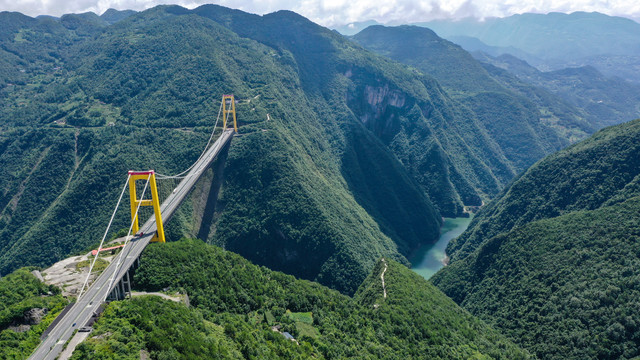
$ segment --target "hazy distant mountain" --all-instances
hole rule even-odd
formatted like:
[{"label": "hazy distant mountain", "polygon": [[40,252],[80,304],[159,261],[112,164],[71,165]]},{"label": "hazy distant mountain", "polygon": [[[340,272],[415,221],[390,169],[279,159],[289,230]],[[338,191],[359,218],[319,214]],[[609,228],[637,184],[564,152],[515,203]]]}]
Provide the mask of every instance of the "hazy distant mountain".
[{"label": "hazy distant mountain", "polygon": [[122,11],[111,8],[110,8],[101,15],[100,17],[104,20],[111,24],[112,24],[125,19],[130,16],[137,13],[133,10],[122,10]]},{"label": "hazy distant mountain", "polygon": [[629,70],[630,66],[634,68],[640,67],[640,24],[630,19],[610,16],[598,13],[575,12],[571,14],[556,13],[515,15],[505,18],[492,18],[482,22],[474,19],[469,19],[458,21],[442,20],[420,23],[419,25],[429,27],[441,36],[448,39],[463,36],[476,38],[489,46],[507,48],[512,47],[541,59],[544,63],[535,65],[542,69],[553,70],[573,66],[592,65],[607,75],[618,75],[634,81],[640,81],[640,74]]},{"label": "hazy distant mountain", "polygon": [[432,29],[441,36],[447,37],[454,36],[473,36],[492,46],[507,47],[511,46],[522,50],[544,59],[576,59],[606,54],[611,55],[640,55],[640,24],[626,18],[614,17],[598,13],[575,12],[571,14],[556,13],[542,14],[533,14],[529,13],[502,18],[493,18],[482,22],[475,20],[449,21],[434,21],[419,24]]},{"label": "hazy distant mountain", "polygon": [[510,46],[507,47],[493,46],[488,45],[477,38],[468,36],[451,36],[446,39],[460,46],[467,51],[471,53],[480,52],[493,56],[498,56],[506,54],[512,55],[529,63],[534,65],[539,64],[543,64],[545,61],[520,49]]},{"label": "hazy distant mountain", "polygon": [[473,54],[478,59],[486,63],[487,70],[493,73],[495,78],[501,78],[499,71],[491,70],[494,66],[506,70],[523,81],[543,88],[559,96],[566,101],[573,105],[584,109],[590,123],[597,128],[617,124],[635,119],[640,117],[640,86],[616,77],[606,77],[594,67],[588,66],[569,68],[547,72],[542,72],[528,64],[524,61],[507,54],[496,57],[477,52]]},{"label": "hazy distant mountain", "polygon": [[354,35],[366,28],[370,26],[377,25],[381,25],[380,23],[374,20],[370,20],[366,21],[356,22],[336,27],[334,29],[340,33],[344,35],[349,36]]}]

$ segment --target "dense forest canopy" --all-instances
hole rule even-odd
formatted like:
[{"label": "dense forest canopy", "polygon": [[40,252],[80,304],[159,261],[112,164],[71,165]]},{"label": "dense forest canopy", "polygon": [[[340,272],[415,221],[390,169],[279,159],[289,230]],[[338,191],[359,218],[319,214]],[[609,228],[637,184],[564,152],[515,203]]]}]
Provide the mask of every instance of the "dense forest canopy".
[{"label": "dense forest canopy", "polygon": [[546,359],[568,359],[601,358],[630,359],[640,355],[635,344],[638,336],[637,301],[640,255],[640,141],[640,119],[602,130],[590,138],[542,160],[522,175],[498,198],[477,215],[466,232],[450,244],[451,263],[433,277],[434,283],[460,305],[495,327],[538,357]]},{"label": "dense forest canopy", "polygon": [[[164,289],[189,294],[191,308],[152,296],[111,303],[97,324],[91,338],[77,348],[73,358],[96,356],[107,358],[138,358],[142,349],[148,351],[153,359],[171,355],[177,358],[263,358],[279,359],[339,358],[378,359],[409,358],[451,359],[468,358],[497,359],[528,359],[529,355],[516,347],[493,330],[461,309],[432,285],[399,263],[386,259],[378,261],[372,272],[359,287],[354,297],[349,297],[317,284],[254,265],[237,255],[217,247],[207,245],[198,240],[183,240],[173,243],[152,245],[145,251],[135,277],[136,287],[149,291]],[[387,297],[383,297],[380,275],[386,266],[385,285]],[[283,336],[284,331],[290,333],[298,342],[292,342]]]},{"label": "dense forest canopy", "polygon": [[[188,234],[236,251],[251,260],[352,294],[373,267],[376,257],[385,256],[407,264],[406,256],[418,247],[436,241],[442,216],[463,215],[463,205],[479,205],[499,192],[523,166],[567,143],[560,135],[535,140],[536,152],[528,144],[506,143],[476,109],[489,106],[478,95],[474,111],[430,76],[371,53],[338,34],[289,11],[259,16],[208,4],[193,10],[165,5],[138,13],[72,14],[57,18],[32,18],[16,13],[2,13],[0,97],[5,105],[0,110],[3,123],[0,135],[0,184],[5,190],[0,196],[0,272],[7,273],[23,265],[46,265],[96,244],[100,228],[106,224],[127,170],[153,168],[162,173],[180,172],[198,156],[214,123],[220,94],[235,93],[244,137],[236,138],[215,174],[209,174],[167,228],[172,240]],[[550,135],[557,132],[538,123],[535,114],[514,103],[504,114],[516,112],[511,129],[543,126]],[[127,214],[117,214],[114,229],[127,228]]]},{"label": "dense forest canopy", "polygon": [[[178,173],[198,158],[214,128],[221,94],[234,93],[241,129],[166,227],[169,243],[148,246],[133,279],[138,290],[170,293],[189,300],[190,306],[150,296],[109,303],[89,339],[78,347],[73,358],[293,358],[566,359],[629,359],[637,357],[640,238],[640,119],[594,132],[638,115],[636,85],[607,77],[591,66],[543,72],[516,58],[468,52],[424,28],[371,26],[349,39],[288,10],[260,16],[215,5],[205,5],[191,10],[178,6],[160,6],[140,12],[110,10],[99,16],[92,13],[32,18],[18,13],[0,12],[0,276],[0,358],[19,358],[37,346],[39,336],[68,302],[56,287],[43,284],[29,271],[96,247],[130,169]],[[407,268],[409,254],[438,240],[443,217],[467,216],[465,206],[482,207],[466,232],[448,245],[449,264],[428,283]],[[129,214],[123,210],[114,217],[114,233],[128,230]],[[42,316],[32,323],[28,315],[34,311]]]}]

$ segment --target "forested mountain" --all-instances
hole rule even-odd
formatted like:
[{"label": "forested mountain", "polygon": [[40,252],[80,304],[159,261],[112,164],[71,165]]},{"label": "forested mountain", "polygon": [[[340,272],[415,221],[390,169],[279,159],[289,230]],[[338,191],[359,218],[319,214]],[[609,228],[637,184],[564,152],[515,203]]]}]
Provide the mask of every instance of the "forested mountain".
[{"label": "forested mountain", "polygon": [[[168,288],[168,292],[179,291],[189,295],[191,307],[150,296],[111,303],[95,326],[90,338],[75,349],[74,358],[139,359],[141,350],[147,351],[151,358],[274,359],[342,358],[375,359],[418,358],[441,359],[479,358],[486,359],[528,359],[528,355],[496,332],[461,309],[432,285],[402,265],[386,259],[378,261],[372,272],[360,286],[353,298],[317,284],[254,265],[237,255],[197,240],[183,240],[177,242],[147,247],[135,276],[136,287],[153,291]],[[281,332],[289,332],[298,342],[287,340]],[[379,276],[384,272],[385,289]]]},{"label": "forested mountain", "polygon": [[[514,15],[504,18],[491,18],[481,21],[474,19],[433,21],[419,24],[433,30],[441,36],[454,41],[455,37],[465,36],[467,44],[476,46],[469,41],[469,37],[476,38],[483,43],[492,47],[502,48],[505,52],[525,59],[541,70],[557,70],[569,67],[592,66],[608,76],[616,76],[639,83],[640,79],[637,69],[640,64],[640,24],[628,18],[609,16],[599,13],[575,12],[570,14],[558,13],[539,14],[529,13]],[[518,53],[511,52],[510,48],[517,49]]]},{"label": "forested mountain", "polygon": [[[301,76],[302,85],[307,94],[320,95],[325,99],[340,87],[337,82],[329,82],[333,76],[346,79],[339,102],[343,102],[342,96],[346,97],[347,113],[352,114],[398,158],[427,193],[441,212],[446,215],[461,214],[463,204],[480,204],[481,198],[491,195],[513,176],[498,144],[478,123],[473,114],[449,97],[435,80],[365,52],[337,35],[289,12],[282,12],[262,17],[252,16],[239,12],[224,14],[206,7],[194,11],[227,25],[242,36],[246,36],[293,55]],[[248,22],[260,24],[259,28],[243,26]],[[375,64],[377,71],[370,68]]]},{"label": "forested mountain", "polygon": [[[235,93],[243,136],[235,138],[228,154],[167,227],[170,240],[190,234],[235,251],[260,264],[321,283],[352,294],[382,255],[407,264],[406,255],[419,246],[437,239],[442,215],[460,215],[464,205],[477,205],[500,191],[519,170],[506,155],[533,151],[528,144],[508,143],[508,147],[469,109],[431,77],[371,53],[334,32],[289,11],[259,16],[208,4],[193,10],[166,5],[138,13],[79,14],[34,19],[17,13],[0,13],[2,128],[0,135],[0,274],[25,265],[46,265],[95,244],[108,220],[128,169],[151,169],[170,174],[186,168],[201,152],[215,118],[221,93]],[[128,228],[128,215],[123,211],[115,218],[114,229]],[[548,152],[564,144],[555,138],[540,146]]]},{"label": "forested mountain", "polygon": [[[318,284],[255,265],[238,255],[198,240],[184,240],[147,247],[136,270],[134,290],[145,290],[154,293],[107,304],[88,338],[75,348],[72,359],[138,359],[145,356],[154,359],[290,359],[329,358],[380,359],[413,358],[448,359],[470,358],[485,359],[530,359],[530,355],[458,306],[435,287],[401,264],[388,259],[379,259],[354,296],[350,297]],[[0,359],[24,358],[35,348],[44,330],[68,302],[56,287],[43,284],[25,267],[0,279]],[[155,291],[163,291],[166,298],[183,299],[181,303],[160,298]],[[294,337],[294,342],[285,337],[285,332]]]},{"label": "forested mountain", "polygon": [[99,17],[110,24],[113,24],[130,16],[135,14],[136,12],[137,11],[129,10],[118,10],[111,8],[110,8],[101,15]]},{"label": "forested mountain", "polygon": [[[618,122],[634,114],[635,87],[618,79],[607,79],[590,67],[543,73],[507,57],[486,60],[492,64],[482,64],[461,48],[420,27],[369,27],[351,40],[287,10],[261,16],[209,4],[190,10],[177,6],[160,6],[141,12],[111,10],[100,16],[92,13],[33,18],[17,13],[0,12],[0,276],[0,355],[16,358],[35,346],[40,333],[67,301],[53,288],[40,283],[22,266],[43,266],[97,245],[130,169],[175,174],[188,167],[201,153],[215,124],[221,94],[235,93],[240,131],[166,228],[170,243],[149,245],[135,274],[135,287],[150,291],[166,290],[189,294],[191,308],[150,297],[110,303],[89,340],[78,347],[74,357],[151,358],[340,358],[527,359],[529,352],[542,359],[629,359],[640,355],[637,345],[640,332],[637,304],[640,279],[640,120],[600,130],[588,139],[538,160],[607,124]],[[449,244],[450,263],[432,281],[463,308],[404,266],[411,251],[437,240],[443,216],[461,216],[464,205],[479,205],[497,196],[474,219],[466,233]],[[21,333],[14,330],[28,309],[50,310],[44,322]],[[599,14],[573,14],[579,29],[606,29]],[[635,52],[637,39],[627,36],[597,55],[605,57],[623,47]],[[523,26],[566,17],[552,14],[545,18],[523,16],[510,19]],[[111,229],[129,229],[126,200]],[[519,31],[511,33],[524,44],[532,39]],[[562,35],[555,39],[551,48],[562,48]],[[283,330],[292,334],[298,342],[284,339]],[[588,27],[582,18],[599,20]],[[621,28],[637,29],[626,21]]]},{"label": "forested mountain", "polygon": [[637,305],[640,253],[640,119],[631,122],[603,129],[588,139],[543,159],[523,174],[497,199],[484,208],[473,220],[468,230],[447,247],[452,262],[432,278],[435,284],[462,306],[496,327],[522,346],[543,359],[588,359],[605,358],[629,359],[639,355],[636,340],[639,335]]},{"label": "forested mountain", "polygon": [[[1,107],[0,172],[0,272],[7,273],[25,264],[45,265],[95,244],[110,215],[127,170],[152,168],[162,173],[175,173],[187,167],[201,151],[214,120],[221,93],[235,93],[244,136],[235,139],[227,156],[167,227],[171,240],[188,234],[224,246],[258,263],[333,287],[352,294],[381,255],[407,263],[405,256],[418,246],[436,240],[442,216],[461,215],[464,205],[477,205],[500,191],[526,163],[536,160],[530,155],[521,163],[516,154],[535,154],[539,157],[567,143],[543,128],[530,130],[530,124],[521,123],[534,142],[508,143],[454,95],[429,76],[371,53],[341,36],[289,11],[260,16],[212,5],[190,10],[175,6],[162,6],[138,13],[79,14],[34,19],[17,13],[1,13],[2,73],[0,96],[7,106]],[[123,211],[116,217],[114,229],[128,228],[128,215]],[[524,110],[516,104],[508,109],[520,115]]]},{"label": "forested mountain", "polygon": [[60,295],[60,289],[55,286],[46,285],[40,281],[26,268],[22,268],[0,279],[0,359],[25,359],[39,343],[41,335],[54,320],[59,312],[68,304],[69,300]]},{"label": "forested mountain", "polygon": [[[107,27],[86,22],[70,31],[62,20],[34,19],[4,12],[6,50],[23,56],[12,61],[21,68],[3,89],[2,173],[2,225],[0,229],[1,269],[4,273],[24,264],[45,265],[96,242],[105,226],[128,169],[153,168],[162,173],[175,173],[187,167],[198,155],[215,120],[220,94],[233,92],[242,102],[237,108],[245,136],[236,140],[230,151],[222,195],[204,221],[209,184],[202,184],[195,202],[187,205],[168,229],[174,239],[186,233],[199,233],[224,245],[271,266],[351,292],[367,274],[377,256],[384,255],[406,262],[402,254],[437,237],[441,218],[423,190],[376,137],[365,130],[343,104],[341,112],[302,90],[301,74],[292,53],[243,38],[218,23],[178,7],[160,7],[130,17]],[[349,46],[345,40],[295,15],[277,14],[303,22],[322,37],[329,35]],[[396,72],[395,81],[406,81],[411,73],[397,66],[387,65]],[[128,228],[127,213],[119,213],[114,228]],[[231,10],[211,6],[210,13],[230,14]],[[387,64],[374,58],[369,71]],[[371,176],[382,166],[385,176]],[[194,229],[194,224],[210,226],[206,229]],[[264,124],[268,112],[273,120]],[[317,84],[327,91],[334,87]]]},{"label": "forested mountain", "polygon": [[[586,121],[584,112],[564,102],[557,97],[541,89],[523,83],[506,85],[500,78],[496,78],[467,52],[458,46],[439,37],[431,30],[415,26],[402,26],[394,27],[372,26],[352,37],[356,42],[375,52],[411,66],[437,79],[453,97],[472,111],[480,123],[497,142],[516,173],[521,172],[545,155],[564,147],[568,142],[584,138],[588,133],[592,133],[593,126]],[[513,151],[519,147],[528,149],[526,151]],[[511,83],[518,82],[516,77],[511,77]]]}]

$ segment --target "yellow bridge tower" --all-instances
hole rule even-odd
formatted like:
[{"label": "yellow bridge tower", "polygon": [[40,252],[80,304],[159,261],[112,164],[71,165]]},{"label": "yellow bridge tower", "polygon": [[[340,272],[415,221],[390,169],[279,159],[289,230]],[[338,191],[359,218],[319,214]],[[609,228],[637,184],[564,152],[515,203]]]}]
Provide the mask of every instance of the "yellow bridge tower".
[{"label": "yellow bridge tower", "polygon": [[238,130],[236,118],[235,103],[234,94],[224,95],[223,94],[222,101],[223,127],[223,131],[227,129],[227,124],[228,116],[232,114],[234,130],[237,134]]},{"label": "yellow bridge tower", "polygon": [[[151,241],[154,242],[165,242],[165,238],[160,207],[160,203],[158,195],[156,179],[154,170],[147,171],[129,171],[129,181],[130,199],[132,226],[132,233],[137,234],[139,230],[138,211],[138,206],[153,206],[157,226],[157,230]],[[151,199],[138,199],[136,191],[136,180],[148,180],[151,193]]]},{"label": "yellow bridge tower", "polygon": [[[139,230],[139,220],[137,215],[139,206],[153,206],[157,229],[151,242],[165,242],[165,238],[160,207],[160,203],[158,195],[156,179],[154,170],[148,171],[129,171],[129,181],[130,199],[132,226],[132,233],[137,234]],[[222,100],[223,131],[227,129],[227,124],[230,115],[232,118],[234,131],[238,133],[234,94],[223,95]],[[138,199],[136,191],[136,180],[148,180],[151,194],[151,199]]]}]

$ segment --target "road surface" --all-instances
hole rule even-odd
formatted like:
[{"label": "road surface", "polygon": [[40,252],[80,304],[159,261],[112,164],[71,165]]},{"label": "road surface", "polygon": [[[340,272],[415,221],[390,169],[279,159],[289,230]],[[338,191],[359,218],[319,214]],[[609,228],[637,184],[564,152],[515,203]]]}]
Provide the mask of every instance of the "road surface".
[{"label": "road surface", "polygon": [[[40,360],[54,360],[62,350],[65,344],[71,337],[75,331],[86,324],[100,305],[107,297],[113,288],[118,285],[121,280],[148,244],[156,231],[155,216],[151,217],[139,230],[144,236],[134,237],[120,253],[121,261],[116,258],[111,263],[86,291],[83,295],[63,317],[34,352],[29,359]],[[163,223],[168,222],[178,207],[213,161],[232,139],[234,130],[225,130],[218,139],[207,151],[164,202],[161,206],[161,211]]]}]

